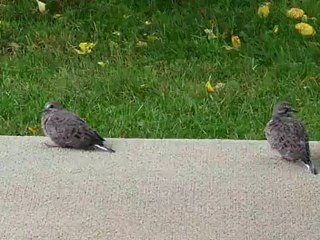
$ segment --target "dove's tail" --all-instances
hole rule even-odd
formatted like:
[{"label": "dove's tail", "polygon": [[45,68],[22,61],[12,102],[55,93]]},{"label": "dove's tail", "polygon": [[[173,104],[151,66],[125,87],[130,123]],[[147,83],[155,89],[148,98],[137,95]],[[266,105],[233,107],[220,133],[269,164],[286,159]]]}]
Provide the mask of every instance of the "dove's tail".
[{"label": "dove's tail", "polygon": [[116,151],[112,149],[113,148],[108,147],[103,144],[103,146],[96,144],[95,143],[95,147],[96,147],[104,151],[111,152],[109,153],[113,153]]},{"label": "dove's tail", "polygon": [[317,175],[318,173],[318,172],[315,166],[314,165],[311,160],[307,161],[304,161],[304,163],[310,171],[312,174]]}]

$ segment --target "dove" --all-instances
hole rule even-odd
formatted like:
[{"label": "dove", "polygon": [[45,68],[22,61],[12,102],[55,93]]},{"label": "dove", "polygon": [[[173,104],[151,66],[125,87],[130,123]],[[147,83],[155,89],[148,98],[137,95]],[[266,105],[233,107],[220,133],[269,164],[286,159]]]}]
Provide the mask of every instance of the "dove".
[{"label": "dove", "polygon": [[274,106],[272,117],[265,127],[265,133],[268,143],[270,144],[271,148],[279,152],[283,159],[291,161],[301,160],[311,172],[311,173],[315,174],[319,173],[310,159],[310,151],[308,137],[304,126],[302,122],[294,117],[293,113],[297,111],[291,106],[289,102],[281,102]]},{"label": "dove", "polygon": [[[58,102],[47,102],[42,112],[41,124],[44,133],[57,145],[54,146],[65,148],[71,148],[87,150],[94,149],[95,147],[108,152],[115,152],[114,150],[108,147],[104,144],[105,140],[82,119],[73,113],[65,110],[62,107]],[[45,144],[49,146],[53,147],[53,145]]]}]

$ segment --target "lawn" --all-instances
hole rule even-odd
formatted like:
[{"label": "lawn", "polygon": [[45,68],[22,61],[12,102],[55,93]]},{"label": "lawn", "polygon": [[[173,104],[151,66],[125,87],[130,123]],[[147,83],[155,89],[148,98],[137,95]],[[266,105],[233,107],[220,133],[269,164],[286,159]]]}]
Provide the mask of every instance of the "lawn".
[{"label": "lawn", "polygon": [[[82,0],[46,0],[46,12],[39,13],[37,1],[25,0],[8,1],[0,0],[0,49],[1,53],[0,110],[0,135],[43,135],[40,126],[41,110],[47,101],[56,100],[85,119],[104,136],[111,137],[180,138],[213,138],[264,139],[264,127],[271,115],[273,104],[281,100],[289,100],[299,111],[297,115],[305,121],[311,140],[320,140],[320,1],[316,0],[271,2],[269,15],[265,18],[257,14],[258,6],[264,2],[233,0],[208,1],[198,0],[163,1],[103,0],[88,1]],[[288,18],[285,13],[292,7],[302,8],[308,17],[307,23],[313,26],[317,33],[313,36],[301,36],[294,26],[302,20]],[[81,42],[96,43],[89,54],[80,54],[75,50]],[[231,36],[239,36],[241,47],[233,48]],[[213,92],[208,93],[205,85],[208,80],[213,87]],[[278,25],[279,32],[274,32],[274,26]]]}]

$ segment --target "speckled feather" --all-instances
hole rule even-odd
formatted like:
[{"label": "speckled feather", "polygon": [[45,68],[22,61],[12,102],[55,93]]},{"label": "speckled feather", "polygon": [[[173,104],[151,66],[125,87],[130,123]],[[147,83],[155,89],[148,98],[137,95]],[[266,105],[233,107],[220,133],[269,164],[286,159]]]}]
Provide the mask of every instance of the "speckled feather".
[{"label": "speckled feather", "polygon": [[267,124],[265,130],[266,138],[272,149],[277,150],[284,159],[291,161],[300,160],[306,164],[314,174],[317,174],[317,171],[310,159],[310,151],[308,137],[304,126],[302,122],[292,116],[290,113],[286,112],[282,114],[278,114],[276,111],[278,106],[276,106],[271,120]]},{"label": "speckled feather", "polygon": [[106,148],[109,152],[114,152],[112,149],[108,148],[104,145],[104,140],[97,132],[90,128],[86,122],[71,112],[60,109],[51,109],[44,112],[41,120],[44,133],[56,144],[61,147],[69,148],[84,149],[86,150],[93,149],[95,145],[97,145]]},{"label": "speckled feather", "polygon": [[306,133],[303,124],[299,120],[289,117],[282,117],[276,116],[271,119],[268,123],[266,129],[266,136],[268,141],[272,148],[276,150],[287,160],[292,160],[305,159],[307,162],[310,157],[310,152],[309,148],[308,137]]}]

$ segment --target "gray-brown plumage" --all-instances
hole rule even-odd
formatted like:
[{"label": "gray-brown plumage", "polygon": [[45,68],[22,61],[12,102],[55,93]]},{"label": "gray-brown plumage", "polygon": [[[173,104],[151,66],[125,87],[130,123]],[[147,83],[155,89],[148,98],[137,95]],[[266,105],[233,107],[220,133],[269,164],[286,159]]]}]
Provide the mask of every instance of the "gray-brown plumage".
[{"label": "gray-brown plumage", "polygon": [[291,107],[291,105],[287,102],[281,102],[275,106],[273,112],[271,120],[267,124],[265,130],[266,138],[272,149],[276,150],[279,152],[283,159],[290,161],[301,160],[313,174],[317,174],[317,171],[314,165],[310,159],[310,153],[308,137],[304,126],[302,122],[295,118],[292,113],[297,111]]},{"label": "gray-brown plumage", "polygon": [[88,150],[93,149],[96,147],[103,150],[110,152],[116,152],[110,148],[105,145],[105,141],[96,131],[89,127],[87,123],[73,113],[62,109],[62,107],[59,103],[55,102],[50,102],[45,105],[42,116],[41,122],[43,131],[57,146],[65,148],[71,148]]}]

